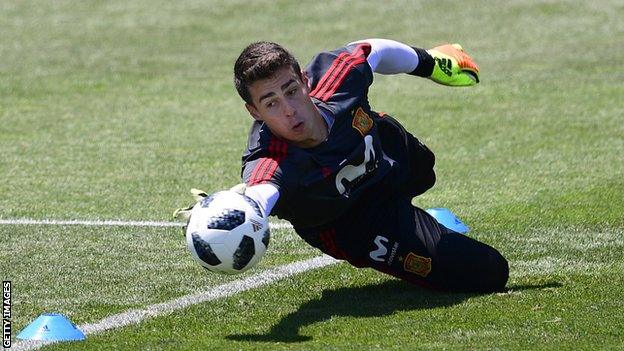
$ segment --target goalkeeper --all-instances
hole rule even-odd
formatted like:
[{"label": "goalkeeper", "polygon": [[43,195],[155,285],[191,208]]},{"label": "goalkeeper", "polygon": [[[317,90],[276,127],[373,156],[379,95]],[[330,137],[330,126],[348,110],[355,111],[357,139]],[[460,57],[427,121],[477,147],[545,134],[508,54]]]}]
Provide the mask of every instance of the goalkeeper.
[{"label": "goalkeeper", "polygon": [[372,110],[368,100],[368,90],[373,81],[373,72],[381,74],[407,74],[430,79],[437,83],[450,86],[470,86],[479,83],[479,68],[459,45],[444,45],[427,50],[384,39],[368,39],[349,44],[336,50],[320,53],[302,70],[294,57],[280,45],[268,42],[253,43],[243,50],[234,66],[234,84],[254,120],[242,161],[242,175],[246,195],[256,200],[264,212],[289,221],[306,242],[337,259],[344,260],[357,267],[369,267],[407,281],[431,288],[450,291],[489,292],[503,290],[508,278],[508,262],[495,248],[446,228],[423,210],[411,204],[412,198],[425,192],[435,184],[434,154],[390,115]]}]

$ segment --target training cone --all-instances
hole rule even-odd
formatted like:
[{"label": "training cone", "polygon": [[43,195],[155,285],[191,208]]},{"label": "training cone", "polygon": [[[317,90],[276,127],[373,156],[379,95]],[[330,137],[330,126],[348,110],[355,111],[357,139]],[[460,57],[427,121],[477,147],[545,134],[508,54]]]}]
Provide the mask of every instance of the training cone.
[{"label": "training cone", "polygon": [[464,234],[468,232],[469,228],[454,215],[449,209],[443,208],[432,208],[425,211],[432,216],[442,225],[449,229],[459,233]]},{"label": "training cone", "polygon": [[57,313],[45,313],[41,315],[25,328],[17,335],[17,339],[28,340],[53,341],[62,341],[83,340],[86,338],[83,332],[76,327],[68,318],[61,314]]}]

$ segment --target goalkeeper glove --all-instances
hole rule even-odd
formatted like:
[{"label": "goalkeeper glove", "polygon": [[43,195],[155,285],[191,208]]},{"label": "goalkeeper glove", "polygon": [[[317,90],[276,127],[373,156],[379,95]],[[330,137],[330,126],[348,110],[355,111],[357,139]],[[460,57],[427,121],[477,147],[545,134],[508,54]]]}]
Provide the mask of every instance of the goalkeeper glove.
[{"label": "goalkeeper glove", "polygon": [[427,50],[427,53],[432,56],[435,62],[432,74],[429,78],[433,81],[443,85],[452,86],[471,86],[479,83],[479,68],[469,55],[464,52],[460,44],[446,44]]},{"label": "goalkeeper glove", "polygon": [[191,191],[192,195],[196,202],[187,207],[176,209],[173,214],[173,219],[188,220],[190,217],[191,211],[195,204],[200,201],[204,198],[208,196],[208,194],[201,190],[193,188]]},{"label": "goalkeeper glove", "polygon": [[[176,209],[173,214],[174,219],[184,220],[188,220],[190,217],[191,211],[195,204],[205,198],[209,196],[205,191],[193,188],[192,187],[191,193],[195,201],[196,202],[187,207]],[[236,192],[242,195],[244,195],[246,188],[246,183],[241,183],[236,185],[229,189],[231,191]]]},{"label": "goalkeeper glove", "polygon": [[238,193],[242,195],[245,195],[246,187],[246,183],[241,183],[239,184],[238,184],[229,189],[231,191]]}]

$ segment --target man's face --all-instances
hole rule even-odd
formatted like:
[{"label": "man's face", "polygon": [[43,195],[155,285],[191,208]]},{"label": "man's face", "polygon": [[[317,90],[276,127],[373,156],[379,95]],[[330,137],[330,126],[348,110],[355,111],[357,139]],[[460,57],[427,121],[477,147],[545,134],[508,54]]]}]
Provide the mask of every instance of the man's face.
[{"label": "man's face", "polygon": [[291,67],[284,67],[276,72],[272,77],[254,82],[249,86],[249,90],[253,104],[245,104],[252,117],[266,124],[273,134],[297,146],[305,148],[315,146],[326,139],[327,133],[325,122],[308,95],[309,90],[307,77],[295,73]]}]

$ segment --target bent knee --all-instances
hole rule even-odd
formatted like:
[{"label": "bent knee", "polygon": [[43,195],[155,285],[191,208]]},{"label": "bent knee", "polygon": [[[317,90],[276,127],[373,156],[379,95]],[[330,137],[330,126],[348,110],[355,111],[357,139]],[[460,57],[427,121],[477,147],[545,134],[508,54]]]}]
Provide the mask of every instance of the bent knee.
[{"label": "bent knee", "polygon": [[503,291],[508,280],[509,276],[509,268],[508,261],[497,250],[492,248],[489,255],[487,266],[488,273],[484,276],[482,288],[481,292],[494,292]]}]

